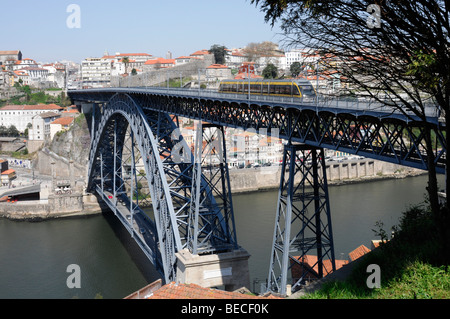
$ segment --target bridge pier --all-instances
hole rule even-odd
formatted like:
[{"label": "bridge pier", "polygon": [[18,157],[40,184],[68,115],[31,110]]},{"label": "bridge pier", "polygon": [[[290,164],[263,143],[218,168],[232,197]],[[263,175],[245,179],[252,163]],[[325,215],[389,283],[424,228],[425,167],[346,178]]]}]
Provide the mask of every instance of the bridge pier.
[{"label": "bridge pier", "polygon": [[177,283],[194,283],[203,287],[212,287],[225,286],[225,290],[232,291],[244,287],[250,289],[250,280],[248,262],[250,255],[246,250],[239,248],[229,252],[201,255],[192,254],[187,248],[176,253],[177,261]]},{"label": "bridge pier", "polygon": [[[298,290],[309,278],[320,278],[335,270],[335,261],[326,173],[324,149],[302,144],[295,144],[288,143],[284,148],[283,160],[271,257],[267,286],[267,290],[285,295],[287,288],[289,273],[293,266],[300,270],[300,274],[292,277],[292,291]],[[294,183],[296,173],[300,175],[298,185]],[[307,257],[309,261],[316,260],[314,264],[308,264],[304,261]]]}]

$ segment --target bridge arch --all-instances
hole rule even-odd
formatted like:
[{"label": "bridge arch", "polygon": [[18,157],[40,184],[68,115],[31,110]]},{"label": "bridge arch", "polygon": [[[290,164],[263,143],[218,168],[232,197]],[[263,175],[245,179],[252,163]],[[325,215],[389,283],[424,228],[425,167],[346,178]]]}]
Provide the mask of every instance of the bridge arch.
[{"label": "bridge arch", "polygon": [[[167,283],[176,279],[176,253],[189,247],[189,230],[192,225],[190,218],[192,180],[193,154],[179,131],[176,117],[163,112],[142,108],[137,99],[127,94],[117,93],[108,100],[101,109],[101,117],[96,121],[95,134],[92,139],[88,177],[88,190],[99,195],[116,214],[147,255]],[[233,249],[237,247],[232,208],[217,199],[217,180],[213,182],[201,174],[200,199],[204,212],[200,219],[202,224],[197,227],[199,235],[208,251],[226,247]],[[139,181],[145,181],[140,187],[148,190],[145,194],[150,196],[151,212],[145,211],[140,198]],[[125,164],[128,164],[130,174],[126,174]],[[131,181],[125,184],[127,177]],[[138,162],[142,168],[138,170]],[[146,230],[143,236],[142,229]]]},{"label": "bridge arch", "polygon": [[[117,180],[123,178],[122,173],[118,168],[122,159],[123,147],[125,136],[125,132],[128,127],[141,154],[153,209],[154,221],[148,223],[148,230],[153,238],[154,246],[150,245],[151,259],[158,270],[163,273],[166,281],[175,278],[174,267],[176,261],[175,252],[182,249],[182,245],[169,187],[164,172],[157,141],[143,111],[128,94],[117,93],[105,105],[92,142],[88,176],[88,190],[104,194],[108,191],[112,197],[108,204],[112,208],[116,208],[120,201],[133,209],[133,196],[124,196],[123,189]],[[142,224],[145,220],[142,213]],[[154,248],[159,246],[158,251]],[[131,215],[135,212],[131,211]]]}]

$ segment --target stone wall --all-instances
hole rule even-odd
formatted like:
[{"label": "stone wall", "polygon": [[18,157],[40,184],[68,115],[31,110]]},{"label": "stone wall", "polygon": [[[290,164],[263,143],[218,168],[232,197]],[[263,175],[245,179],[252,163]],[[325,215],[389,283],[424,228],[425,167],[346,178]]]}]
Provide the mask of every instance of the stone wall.
[{"label": "stone wall", "polygon": [[[403,177],[413,175],[418,175],[424,173],[424,171],[394,164],[368,159],[361,159],[363,160],[336,162],[331,162],[327,163],[326,168],[327,180],[330,185],[349,182],[362,181],[392,177]],[[230,180],[231,188],[233,193],[253,191],[268,189],[278,189],[281,175],[281,166],[273,166],[269,167],[265,167],[246,169],[230,169]]]},{"label": "stone wall", "polygon": [[206,55],[204,59],[200,59],[184,64],[178,65],[168,69],[160,69],[132,76],[125,77],[119,76],[111,77],[111,87],[127,87],[148,86],[152,86],[166,82],[168,78],[179,79],[181,74],[182,77],[187,77],[198,76],[199,69],[204,69],[214,63],[214,55]]}]

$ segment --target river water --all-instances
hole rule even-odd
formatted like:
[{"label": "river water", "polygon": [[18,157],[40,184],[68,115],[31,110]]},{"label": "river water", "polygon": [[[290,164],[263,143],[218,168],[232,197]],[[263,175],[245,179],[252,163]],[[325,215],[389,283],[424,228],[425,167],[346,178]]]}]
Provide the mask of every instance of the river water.
[{"label": "river water", "polygon": [[[81,298],[92,299],[99,296],[106,298],[122,298],[160,277],[119,222],[111,213],[88,217],[54,220],[34,223],[28,222],[17,222],[0,219],[0,298]],[[371,240],[377,239],[373,230],[377,221],[383,221],[385,231],[390,231],[390,227],[397,224],[400,216],[410,205],[422,203],[425,195],[426,175],[402,179],[386,180],[329,187],[329,191],[336,258],[346,259],[349,252],[362,244],[370,248]],[[238,243],[251,254],[249,264],[252,287],[258,289],[257,281],[267,278],[276,209],[277,190],[233,195]],[[68,288],[66,279],[73,274],[66,268],[73,263],[80,267],[80,288]]]}]

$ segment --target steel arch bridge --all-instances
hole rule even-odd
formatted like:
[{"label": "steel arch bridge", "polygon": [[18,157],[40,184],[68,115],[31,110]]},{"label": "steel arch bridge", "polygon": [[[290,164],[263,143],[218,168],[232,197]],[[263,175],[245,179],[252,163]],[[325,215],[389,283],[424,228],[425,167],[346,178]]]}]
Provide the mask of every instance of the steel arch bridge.
[{"label": "steel arch bridge", "polygon": [[[177,126],[173,118],[166,114],[143,110],[128,94],[115,94],[102,109],[100,120],[94,122],[90,156],[87,188],[99,194],[126,227],[167,282],[176,280],[176,260],[175,253],[187,247],[189,234],[195,233],[200,245],[196,241],[196,247],[203,252],[212,252],[221,251],[237,247],[230,193],[228,188],[222,188],[216,184],[220,178],[201,175],[197,192],[201,208],[207,212],[201,214],[197,225],[189,225],[190,215],[194,209],[191,202],[193,159],[187,144],[177,132]],[[219,173],[223,175],[228,174],[226,166],[222,164]],[[174,151],[179,157],[172,156]]]},{"label": "steel arch bridge", "polygon": [[[317,262],[305,272],[312,272],[317,268],[320,277],[335,270],[333,244],[323,148],[338,150],[375,159],[426,170],[428,166],[424,145],[424,132],[431,127],[435,140],[435,164],[439,173],[445,173],[446,142],[445,131],[434,108],[430,108],[427,124],[412,115],[399,114],[376,104],[361,104],[347,101],[295,102],[291,100],[255,98],[195,90],[148,88],[106,88],[72,91],[68,93],[74,104],[91,103],[99,106],[99,113],[94,112],[88,182],[88,190],[97,193],[108,205],[128,230],[167,282],[176,279],[176,253],[187,248],[194,254],[223,252],[238,248],[223,135],[223,126],[240,128],[278,137],[288,141],[285,147],[276,216],[267,290],[285,293],[288,273],[293,266],[302,264],[303,257],[313,249],[317,251]],[[198,129],[197,151],[192,152],[177,129],[178,116],[210,123]],[[206,171],[202,168],[202,157],[212,154],[219,157],[216,168]],[[303,274],[292,286],[298,288],[304,279]],[[293,184],[296,173],[302,176],[299,185]],[[300,158],[312,158],[312,165],[306,165]],[[331,260],[331,266],[325,266],[326,257]]]}]

